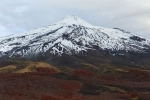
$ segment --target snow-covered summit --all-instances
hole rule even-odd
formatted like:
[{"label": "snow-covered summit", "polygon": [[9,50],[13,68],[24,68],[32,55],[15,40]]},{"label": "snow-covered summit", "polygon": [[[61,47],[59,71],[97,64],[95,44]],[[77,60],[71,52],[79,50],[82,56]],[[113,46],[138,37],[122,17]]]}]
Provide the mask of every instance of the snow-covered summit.
[{"label": "snow-covered summit", "polygon": [[78,25],[90,27],[93,26],[80,18],[76,16],[73,16],[69,15],[65,17],[62,19],[62,20],[55,24],[71,25],[74,25],[72,24]]},{"label": "snow-covered summit", "polygon": [[150,41],[140,37],[132,34],[132,33],[116,28],[112,29],[94,26],[93,26],[80,18],[75,16],[67,16],[60,21],[55,24],[33,30],[30,31],[26,33],[13,35],[2,37],[0,39],[0,56],[7,55],[11,56],[15,55],[19,55],[24,57],[29,56],[31,57],[39,54],[46,55],[56,55],[69,54],[69,55],[81,53],[86,52],[93,50],[104,50],[119,51],[121,50],[126,51],[141,52],[145,53],[145,52],[149,51],[150,45]]}]

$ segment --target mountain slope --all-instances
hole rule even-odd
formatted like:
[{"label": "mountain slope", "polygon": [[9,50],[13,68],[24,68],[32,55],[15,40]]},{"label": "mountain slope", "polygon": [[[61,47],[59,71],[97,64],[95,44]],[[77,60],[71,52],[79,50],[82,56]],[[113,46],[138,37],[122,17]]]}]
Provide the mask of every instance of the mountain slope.
[{"label": "mountain slope", "polygon": [[47,54],[52,55],[56,55],[69,54],[69,55],[87,52],[90,50],[94,51],[95,50],[103,50],[118,51],[122,50],[127,52],[130,51],[144,53],[148,53],[150,45],[150,41],[132,34],[123,30],[117,28],[111,29],[100,27],[94,26],[75,16],[68,16],[63,19],[55,24],[46,27],[42,27],[34,30],[29,31],[29,32],[17,35],[12,35],[0,38],[0,54],[1,56],[5,55],[9,55],[11,57],[14,55],[18,55],[22,57],[31,57],[38,54],[46,55]]}]

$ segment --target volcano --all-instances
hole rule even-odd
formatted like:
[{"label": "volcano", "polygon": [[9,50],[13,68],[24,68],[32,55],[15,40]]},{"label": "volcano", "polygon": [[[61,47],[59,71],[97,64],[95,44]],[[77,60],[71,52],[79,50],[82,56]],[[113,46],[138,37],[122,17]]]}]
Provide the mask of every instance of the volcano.
[{"label": "volcano", "polygon": [[1,37],[0,40],[0,56],[6,56],[6,55],[10,57],[17,56],[23,57],[30,58],[34,57],[40,54],[44,56],[49,55],[49,56],[53,55],[60,56],[64,54],[69,55],[82,54],[86,54],[90,51],[96,51],[105,50],[109,51],[110,54],[115,55],[117,54],[124,55],[124,53],[120,53],[120,51],[126,52],[145,53],[149,53],[150,43],[150,41],[148,40],[133,34],[127,31],[117,28],[106,28],[102,27],[94,26],[90,24],[78,17],[74,16],[67,16],[60,21],[52,25],[35,29],[30,31],[26,33],[10,35],[10,36]]}]

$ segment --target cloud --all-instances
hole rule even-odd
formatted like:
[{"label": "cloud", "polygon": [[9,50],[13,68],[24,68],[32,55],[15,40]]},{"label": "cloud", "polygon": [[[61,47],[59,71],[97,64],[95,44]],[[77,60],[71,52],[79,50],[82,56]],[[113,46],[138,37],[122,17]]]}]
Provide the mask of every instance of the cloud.
[{"label": "cloud", "polygon": [[29,10],[27,6],[21,6],[14,9],[16,10],[13,10],[17,13],[22,13],[28,10]]},{"label": "cloud", "polygon": [[[3,35],[5,35],[17,33],[26,31],[43,26],[44,26],[55,23],[56,22],[67,15],[74,15],[78,16],[82,18],[88,22],[94,25],[112,28],[114,27],[118,27],[142,36],[150,39],[150,8],[150,4],[149,0],[41,0],[10,0],[0,0],[0,22],[2,29]],[[0,32],[0,36],[2,36],[1,34]]]},{"label": "cloud", "polygon": [[8,29],[4,26],[0,25],[0,35],[3,36],[11,34],[10,33]]}]

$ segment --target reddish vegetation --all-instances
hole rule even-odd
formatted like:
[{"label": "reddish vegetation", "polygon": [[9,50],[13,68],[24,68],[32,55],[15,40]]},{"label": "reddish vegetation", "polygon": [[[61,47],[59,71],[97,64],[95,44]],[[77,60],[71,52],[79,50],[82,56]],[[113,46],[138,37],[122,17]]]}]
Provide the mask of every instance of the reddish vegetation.
[{"label": "reddish vegetation", "polygon": [[140,93],[139,93],[135,91],[131,91],[123,94],[120,94],[120,98],[124,99],[133,98],[138,98]]},{"label": "reddish vegetation", "polygon": [[132,91],[127,94],[131,97],[129,98],[132,98],[139,97],[139,93],[135,91]]},{"label": "reddish vegetation", "polygon": [[[64,98],[72,98],[72,94],[73,95],[79,91],[81,86],[81,83],[78,81],[65,80],[55,79],[48,75],[38,74],[29,74],[25,73],[27,74],[13,74],[12,76],[10,75],[4,75],[5,79],[1,77],[0,80],[1,87],[0,88],[0,98],[1,100],[5,99],[10,100],[12,98],[21,98],[18,100],[22,100],[22,98],[25,98],[25,100],[29,100],[33,99],[38,100],[56,100],[60,97],[55,97],[55,95],[60,95],[64,94]],[[53,96],[46,95],[44,94],[50,94]]]},{"label": "reddish vegetation", "polygon": [[42,96],[41,100],[59,100],[59,99],[52,96]]},{"label": "reddish vegetation", "polygon": [[57,74],[58,72],[56,70],[48,68],[43,67],[39,67],[36,69],[38,73],[53,74]]},{"label": "reddish vegetation", "polygon": [[[39,67],[36,72],[20,74],[0,74],[0,100],[113,100],[126,99],[137,98],[145,100],[150,100],[150,88],[149,75],[150,73],[148,72],[136,70],[131,70],[123,76],[125,78],[122,78],[116,75],[102,74],[104,75],[97,75],[89,71],[85,70],[74,70],[73,74],[71,75],[63,74],[58,72],[53,69]],[[116,87],[125,91],[118,91],[120,90],[115,91],[115,92],[108,88],[107,87]],[[142,76],[145,78],[140,78],[140,82],[139,80],[139,76],[140,77]]]},{"label": "reddish vegetation", "polygon": [[119,77],[111,75],[111,76],[106,74],[102,74],[104,75],[101,75],[101,78],[105,80],[114,81],[120,80],[119,79]]},{"label": "reddish vegetation", "polygon": [[79,86],[80,88],[81,86],[82,85],[77,82],[75,80],[73,84],[73,81],[72,83],[68,82],[69,83],[62,84],[62,89],[68,91],[78,91],[79,90]]},{"label": "reddish vegetation", "polygon": [[76,76],[86,78],[92,78],[97,75],[89,71],[85,70],[81,69],[83,70],[74,70],[74,71],[73,75]]},{"label": "reddish vegetation", "polygon": [[129,77],[132,78],[133,81],[150,81],[150,72],[144,71],[133,69],[131,69],[128,74]]}]

